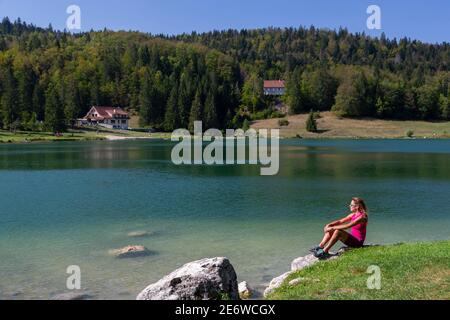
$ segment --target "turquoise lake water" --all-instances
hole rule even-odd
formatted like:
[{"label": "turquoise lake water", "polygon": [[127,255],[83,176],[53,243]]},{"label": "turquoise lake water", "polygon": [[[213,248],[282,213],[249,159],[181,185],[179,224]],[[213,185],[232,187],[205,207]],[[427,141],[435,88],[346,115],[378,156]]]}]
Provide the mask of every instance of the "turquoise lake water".
[{"label": "turquoise lake water", "polygon": [[[449,239],[450,232],[450,140],[282,140],[280,150],[280,173],[275,176],[260,176],[260,167],[247,165],[217,166],[174,166],[170,160],[172,143],[160,140],[150,141],[137,141],[48,143],[23,145],[0,145],[0,299],[47,299],[66,290],[66,268],[70,265],[80,265],[82,288],[96,299],[134,299],[141,290],[187,262],[206,257],[227,256],[234,266],[240,281],[247,281],[260,291],[274,277],[289,270],[290,262],[321,240],[323,224],[347,214],[350,197],[359,196],[366,199],[370,212],[367,242],[384,243]],[[116,259],[108,255],[108,250],[131,244],[144,245],[154,253],[150,256],[133,259]],[[126,236],[130,231],[152,231],[149,237],[133,239]]]}]

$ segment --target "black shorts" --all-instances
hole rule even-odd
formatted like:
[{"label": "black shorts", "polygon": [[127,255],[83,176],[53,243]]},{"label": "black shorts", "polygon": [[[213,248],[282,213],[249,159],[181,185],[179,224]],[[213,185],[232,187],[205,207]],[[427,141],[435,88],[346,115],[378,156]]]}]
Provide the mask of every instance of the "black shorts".
[{"label": "black shorts", "polygon": [[344,244],[348,246],[348,247],[359,248],[363,247],[364,243],[364,239],[363,241],[359,240],[350,233],[348,233],[348,237],[346,241],[344,241]]}]

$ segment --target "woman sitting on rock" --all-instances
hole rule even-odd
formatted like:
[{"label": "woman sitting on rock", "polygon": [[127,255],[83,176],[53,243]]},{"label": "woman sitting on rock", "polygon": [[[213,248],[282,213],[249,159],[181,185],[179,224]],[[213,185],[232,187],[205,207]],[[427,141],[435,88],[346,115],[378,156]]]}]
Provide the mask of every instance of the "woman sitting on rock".
[{"label": "woman sitting on rock", "polygon": [[[356,248],[362,247],[366,238],[366,229],[368,222],[368,218],[367,207],[362,198],[353,198],[350,205],[351,214],[344,218],[330,223],[325,226],[324,231],[325,235],[320,245],[310,250],[314,255],[316,257],[320,259],[325,259],[330,257],[329,251],[339,240],[349,247]],[[345,230],[349,229],[351,227],[351,233],[347,233]]]}]

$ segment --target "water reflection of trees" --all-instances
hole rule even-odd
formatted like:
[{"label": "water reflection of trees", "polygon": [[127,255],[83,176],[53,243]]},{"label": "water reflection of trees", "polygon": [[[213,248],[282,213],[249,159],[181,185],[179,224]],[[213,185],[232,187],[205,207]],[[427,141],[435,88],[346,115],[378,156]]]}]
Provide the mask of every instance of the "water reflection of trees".
[{"label": "water reflection of trees", "polygon": [[366,153],[360,152],[342,152],[335,150],[324,150],[323,148],[311,147],[307,148],[296,152],[286,152],[286,149],[281,156],[281,168],[280,173],[285,177],[323,178],[336,179],[349,178],[368,177],[377,179],[390,178],[402,179],[411,178],[418,179],[422,178],[437,179],[450,179],[450,170],[447,169],[450,162],[450,154],[440,153],[396,153],[370,152]]},{"label": "water reflection of trees", "polygon": [[[172,143],[163,141],[123,141],[119,142],[92,142],[15,145],[2,146],[0,150],[0,170],[34,170],[120,168],[150,168],[159,170],[170,171],[175,174],[190,176],[230,176],[259,177],[261,165],[218,165],[210,166],[204,165],[178,166],[172,165],[171,158]],[[265,181],[273,181],[278,177],[290,179],[314,179],[323,178],[336,180],[343,179],[371,178],[378,179],[406,179],[411,178],[418,179],[422,178],[433,179],[450,179],[450,171],[448,167],[450,160],[450,153],[370,152],[353,152],[330,146],[292,146],[286,145],[280,147],[280,171],[278,175],[273,177],[264,177]]]}]

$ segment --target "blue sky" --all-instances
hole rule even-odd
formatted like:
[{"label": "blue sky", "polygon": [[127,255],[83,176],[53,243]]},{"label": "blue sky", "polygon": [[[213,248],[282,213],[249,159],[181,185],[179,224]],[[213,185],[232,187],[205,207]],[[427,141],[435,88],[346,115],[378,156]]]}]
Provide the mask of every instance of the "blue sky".
[{"label": "blue sky", "polygon": [[[411,1],[403,0],[344,0],[340,1],[324,0],[221,0],[83,0],[0,0],[0,16],[8,16],[13,19],[19,17],[23,20],[41,26],[46,26],[50,23],[57,29],[64,29],[68,15],[65,9],[73,3],[81,8],[82,31],[95,30],[106,28],[114,30],[137,30],[145,32],[171,34],[195,31],[207,31],[215,29],[242,28],[252,28],[272,26],[279,27],[314,26],[334,29],[343,26],[354,32],[364,32],[377,37],[383,31],[391,38],[409,37],[427,42],[450,42],[450,0]],[[371,3],[380,6],[382,15],[382,31],[369,31],[366,26],[367,15],[366,10]]]}]

